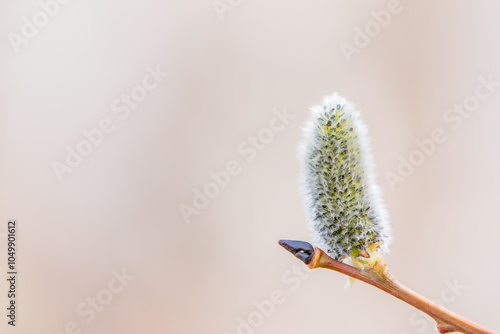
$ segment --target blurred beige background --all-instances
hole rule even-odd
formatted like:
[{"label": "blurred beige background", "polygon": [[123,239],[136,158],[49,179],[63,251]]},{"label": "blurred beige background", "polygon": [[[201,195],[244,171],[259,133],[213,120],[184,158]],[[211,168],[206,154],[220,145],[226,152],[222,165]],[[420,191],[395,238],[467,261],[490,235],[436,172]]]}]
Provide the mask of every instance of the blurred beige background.
[{"label": "blurred beige background", "polygon": [[[337,91],[356,104],[370,128],[379,181],[390,210],[395,241],[386,259],[397,278],[413,289],[486,326],[500,331],[500,272],[497,261],[500,222],[498,216],[499,196],[500,87],[492,86],[489,96],[474,106],[474,94],[482,78],[500,82],[499,2],[495,1],[377,1],[144,1],[71,1],[45,7],[54,16],[44,15],[39,1],[1,2],[0,7],[0,204],[1,277],[5,276],[7,219],[18,219],[18,316],[16,329],[10,327],[2,313],[1,333],[205,333],[209,334],[342,333],[400,334],[433,333],[434,323],[407,305],[359,281],[346,292],[344,276],[328,271],[303,271],[300,263],[276,244],[280,238],[311,240],[298,193],[296,149],[310,105],[319,103],[324,95]],[[426,140],[437,127],[447,136],[409,175],[391,186],[384,175],[398,173],[400,158],[418,157],[416,140]],[[179,210],[192,205],[194,194],[212,182],[211,174],[224,170],[233,159],[239,168],[223,189],[208,188],[213,197],[202,210],[191,209],[188,225]],[[97,129],[106,118],[113,129],[89,147],[82,131]],[[292,114],[280,132],[267,131],[277,111]],[[68,149],[79,149],[88,154],[70,171],[65,161]],[[467,117],[446,111],[466,101],[474,107]],[[60,183],[54,169],[54,162],[67,166]],[[0,286],[1,310],[7,305],[4,277]],[[340,45],[357,46],[363,46],[346,58]],[[368,26],[371,37],[355,37]],[[264,140],[251,150],[252,136]],[[150,71],[168,72],[154,80]],[[126,104],[127,94],[137,99]]]}]

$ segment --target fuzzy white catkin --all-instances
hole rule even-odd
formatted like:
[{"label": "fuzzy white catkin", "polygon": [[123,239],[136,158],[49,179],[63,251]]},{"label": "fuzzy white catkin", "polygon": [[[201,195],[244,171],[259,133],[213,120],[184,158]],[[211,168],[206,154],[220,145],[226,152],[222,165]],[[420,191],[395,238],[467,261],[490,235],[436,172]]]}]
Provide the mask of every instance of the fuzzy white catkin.
[{"label": "fuzzy white catkin", "polygon": [[336,93],[324,98],[322,105],[311,107],[312,114],[304,129],[304,138],[299,149],[302,170],[301,175],[301,185],[307,217],[313,231],[316,245],[335,259],[341,259],[358,254],[376,243],[380,244],[379,249],[386,253],[391,240],[391,235],[389,218],[381,197],[381,191],[375,182],[374,165],[371,155],[367,129],[354,105]]}]

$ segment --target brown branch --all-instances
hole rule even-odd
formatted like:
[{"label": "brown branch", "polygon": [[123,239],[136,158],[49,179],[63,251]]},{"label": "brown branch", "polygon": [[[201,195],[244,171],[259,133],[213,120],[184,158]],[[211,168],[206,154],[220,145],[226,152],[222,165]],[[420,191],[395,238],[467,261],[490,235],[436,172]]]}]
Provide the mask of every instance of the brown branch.
[{"label": "brown branch", "polygon": [[377,262],[372,268],[362,270],[335,260],[318,248],[312,250],[312,246],[306,242],[285,240],[281,240],[280,244],[305,263],[310,269],[321,268],[325,268],[339,272],[369,284],[378,288],[409,304],[427,314],[435,320],[437,324],[437,328],[440,333],[444,333],[459,332],[467,334],[498,334],[498,333],[471,321],[453,312],[407,288],[396,280],[389,271],[384,261]]}]

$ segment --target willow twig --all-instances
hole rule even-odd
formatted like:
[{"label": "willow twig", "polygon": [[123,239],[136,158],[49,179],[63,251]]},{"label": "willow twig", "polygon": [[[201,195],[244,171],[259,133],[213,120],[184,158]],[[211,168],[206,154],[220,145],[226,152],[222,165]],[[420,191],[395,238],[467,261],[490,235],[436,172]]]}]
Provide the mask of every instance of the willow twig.
[{"label": "willow twig", "polygon": [[385,262],[381,260],[376,263],[373,267],[365,269],[359,269],[349,265],[333,259],[320,249],[314,248],[308,242],[287,240],[280,240],[280,244],[302,261],[311,269],[320,268],[325,268],[339,272],[369,284],[378,288],[409,304],[427,314],[436,321],[439,333],[443,333],[459,332],[467,334],[498,334],[497,332],[482,326],[451,311],[411,290],[397,281],[390,272]]}]

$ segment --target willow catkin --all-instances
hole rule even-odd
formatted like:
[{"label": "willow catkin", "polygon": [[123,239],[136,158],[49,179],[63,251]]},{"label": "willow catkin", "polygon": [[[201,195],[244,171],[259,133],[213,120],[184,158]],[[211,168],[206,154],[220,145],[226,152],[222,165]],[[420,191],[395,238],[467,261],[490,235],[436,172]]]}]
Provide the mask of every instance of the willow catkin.
[{"label": "willow catkin", "polygon": [[300,148],[300,155],[302,166],[301,182],[306,212],[318,246],[335,259],[353,258],[360,254],[366,254],[377,248],[384,252],[388,252],[388,246],[391,240],[388,214],[382,201],[380,189],[376,184],[366,127],[360,118],[360,114],[351,103],[335,93],[324,98],[322,105],[313,107],[311,117],[305,126],[304,138]]}]

